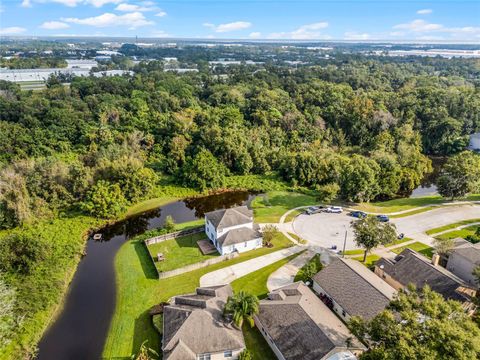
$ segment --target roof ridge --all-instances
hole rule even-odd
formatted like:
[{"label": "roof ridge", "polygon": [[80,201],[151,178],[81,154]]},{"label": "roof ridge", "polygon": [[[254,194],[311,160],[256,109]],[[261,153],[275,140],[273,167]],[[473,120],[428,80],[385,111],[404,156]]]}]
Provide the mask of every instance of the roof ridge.
[{"label": "roof ridge", "polygon": [[468,284],[458,277],[449,271],[449,270],[442,267],[433,265],[428,259],[419,253],[411,249],[407,249],[412,252],[412,254],[422,261],[428,265],[433,269],[438,272],[450,278],[455,281],[459,282],[462,286],[468,285]]}]

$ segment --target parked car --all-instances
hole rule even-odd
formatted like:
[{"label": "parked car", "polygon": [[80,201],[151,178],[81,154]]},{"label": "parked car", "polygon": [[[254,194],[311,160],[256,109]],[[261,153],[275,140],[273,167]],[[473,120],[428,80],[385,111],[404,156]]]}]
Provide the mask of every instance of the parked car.
[{"label": "parked car", "polygon": [[321,206],[310,206],[312,207],[308,207],[305,212],[308,215],[315,214],[321,212],[323,207]]},{"label": "parked car", "polygon": [[336,206],[331,206],[327,208],[326,208],[325,212],[330,213],[342,213],[343,211],[342,207]]},{"label": "parked car", "polygon": [[353,211],[348,214],[349,215],[353,217],[363,219],[361,218],[366,218],[367,216],[368,215],[364,212],[360,211]]},{"label": "parked car", "polygon": [[386,215],[377,215],[377,219],[381,222],[389,222],[389,217]]}]

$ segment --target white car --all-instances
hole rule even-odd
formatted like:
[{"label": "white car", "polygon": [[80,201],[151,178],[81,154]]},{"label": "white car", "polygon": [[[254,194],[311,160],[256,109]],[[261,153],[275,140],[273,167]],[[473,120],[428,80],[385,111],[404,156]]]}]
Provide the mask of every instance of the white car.
[{"label": "white car", "polygon": [[332,206],[328,207],[325,211],[328,213],[342,213],[343,211],[342,207],[336,206]]}]

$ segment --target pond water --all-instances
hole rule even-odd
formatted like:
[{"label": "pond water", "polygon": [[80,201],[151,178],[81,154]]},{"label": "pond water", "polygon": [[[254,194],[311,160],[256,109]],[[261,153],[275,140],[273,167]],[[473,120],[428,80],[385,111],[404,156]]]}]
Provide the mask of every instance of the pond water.
[{"label": "pond water", "polygon": [[418,197],[436,195],[438,194],[436,184],[435,184],[440,174],[440,170],[445,163],[447,159],[440,157],[431,157],[433,171],[425,176],[418,187],[411,192],[410,197]]},{"label": "pond water", "polygon": [[114,259],[116,252],[126,240],[147,230],[162,226],[167,215],[172,216],[175,222],[179,223],[202,218],[205,212],[241,205],[249,204],[255,195],[242,191],[236,191],[173,202],[156,209],[129,218],[104,228],[99,231],[103,236],[102,241],[88,240],[86,248],[86,255],[80,262],[66,296],[64,307],[56,321],[45,333],[39,344],[39,351],[37,359],[46,360],[73,360],[100,359],[115,306],[115,282]]}]

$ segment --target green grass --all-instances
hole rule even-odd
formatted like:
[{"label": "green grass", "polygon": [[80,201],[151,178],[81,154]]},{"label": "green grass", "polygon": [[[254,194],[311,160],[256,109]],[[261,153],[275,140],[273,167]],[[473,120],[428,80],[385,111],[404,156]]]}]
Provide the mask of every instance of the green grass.
[{"label": "green grass", "polygon": [[406,242],[414,240],[411,238],[405,237],[402,239],[398,239],[390,243],[385,244],[385,246],[386,248],[398,245]]},{"label": "green grass", "polygon": [[418,214],[433,210],[434,209],[439,207],[431,206],[427,206],[419,209],[414,210],[403,213],[402,214],[390,215],[390,218],[401,218]]},{"label": "green grass", "polygon": [[294,280],[295,282],[300,281],[301,281],[305,282],[310,280],[308,274],[305,273],[306,269],[307,269],[312,265],[309,265],[313,263],[315,268],[314,272],[317,273],[321,270],[322,270],[323,266],[320,259],[320,254],[315,254],[298,272],[295,276]]},{"label": "green grass", "polygon": [[[197,241],[207,238],[205,233],[198,233],[169,240],[147,246],[147,248],[155,262],[157,269],[161,272],[169,271],[175,269],[188,265],[210,259],[219,256],[218,252],[207,255],[203,255],[198,246]],[[160,262],[156,261],[157,255],[159,253],[163,253],[165,260]]]},{"label": "green grass", "polygon": [[458,230],[456,230],[449,232],[436,236],[436,238],[443,240],[444,239],[450,239],[461,238],[465,239],[467,236],[471,235],[475,235],[476,230],[480,227],[477,225],[473,225],[475,226],[471,226]]},{"label": "green grass", "polygon": [[[356,205],[354,208],[360,210],[368,212],[381,213],[385,213],[385,214],[402,211],[408,210],[419,207],[433,205],[439,205],[443,203],[448,202],[448,200],[438,195],[433,195],[435,196],[430,196],[414,198],[406,198],[396,199],[385,201],[380,202],[364,203]],[[480,200],[480,194],[473,194],[463,199],[459,199],[459,201],[463,200],[476,201]]]},{"label": "green grass", "polygon": [[285,265],[290,261],[303,252],[299,252],[288,257],[266,266],[260,269],[238,279],[232,282],[231,285],[234,291],[237,292],[241,290],[245,291],[251,294],[255,295],[260,299],[267,297],[268,292],[267,283],[268,277],[275,271],[281,267]]},{"label": "green grass", "polygon": [[357,255],[365,253],[363,249],[354,249],[352,250],[346,250],[344,253],[344,255]]},{"label": "green grass", "polygon": [[376,261],[380,260],[380,256],[374,254],[370,254],[369,256],[368,254],[365,262],[363,262],[363,255],[359,257],[353,257],[352,259],[359,261],[364,265],[369,268],[370,268],[375,265]]},{"label": "green grass", "polygon": [[416,251],[420,253],[426,257],[431,258],[433,255],[434,248],[431,247],[423,243],[419,242],[414,242],[414,243],[406,245],[406,246],[396,248],[391,250],[393,252],[397,254],[400,254],[405,248],[409,248]]},{"label": "green grass", "polygon": [[246,346],[253,356],[253,360],[277,360],[277,358],[264,338],[256,326],[252,328],[247,324],[244,324],[242,329],[245,341]]},{"label": "green grass", "polygon": [[281,216],[289,210],[296,207],[313,205],[317,202],[314,196],[292,192],[280,191],[271,191],[262,196],[258,197],[252,201],[252,208],[254,209],[255,221],[259,223],[275,223],[279,222]]},{"label": "green grass", "polygon": [[480,218],[475,219],[465,220],[449,224],[444,226],[431,229],[427,231],[426,230],[426,234],[430,235],[439,233],[447,230],[454,229],[461,226],[470,224],[480,222]]},{"label": "green grass", "polygon": [[156,271],[149,257],[147,250],[139,238],[135,238],[125,243],[116,255],[115,262],[117,292],[116,306],[104,349],[103,357],[109,359],[130,359],[131,353],[136,353],[144,341],[148,341],[148,346],[159,352],[160,346],[160,338],[152,325],[148,312],[151,306],[167,300],[176,295],[193,292],[198,285],[200,277],[209,272],[213,271],[285,248],[294,245],[280,232],[273,240],[274,248],[263,248],[246,252],[233,259],[170,278],[158,280],[156,276]]},{"label": "green grass", "polygon": [[293,233],[289,232],[287,233],[299,243],[302,244],[306,244],[307,242],[306,240]]},{"label": "green grass", "polygon": [[81,256],[86,243],[85,239],[89,229],[99,226],[105,222],[86,216],[73,214],[68,217],[47,221],[43,221],[20,228],[0,232],[0,237],[15,233],[20,233],[45,244],[49,249],[47,258],[28,275],[7,274],[10,285],[17,289],[18,293],[17,304],[25,317],[22,326],[16,329],[16,335],[8,346],[0,347],[0,359],[13,359],[28,358],[24,354],[33,352],[45,329],[60,309],[63,303],[63,299]]},{"label": "green grass", "polygon": [[126,217],[131,216],[150,210],[155,209],[161,206],[173,201],[178,200],[178,199],[179,198],[171,196],[173,197],[162,197],[150,199],[141,202],[129,208],[127,212],[126,213]]}]

